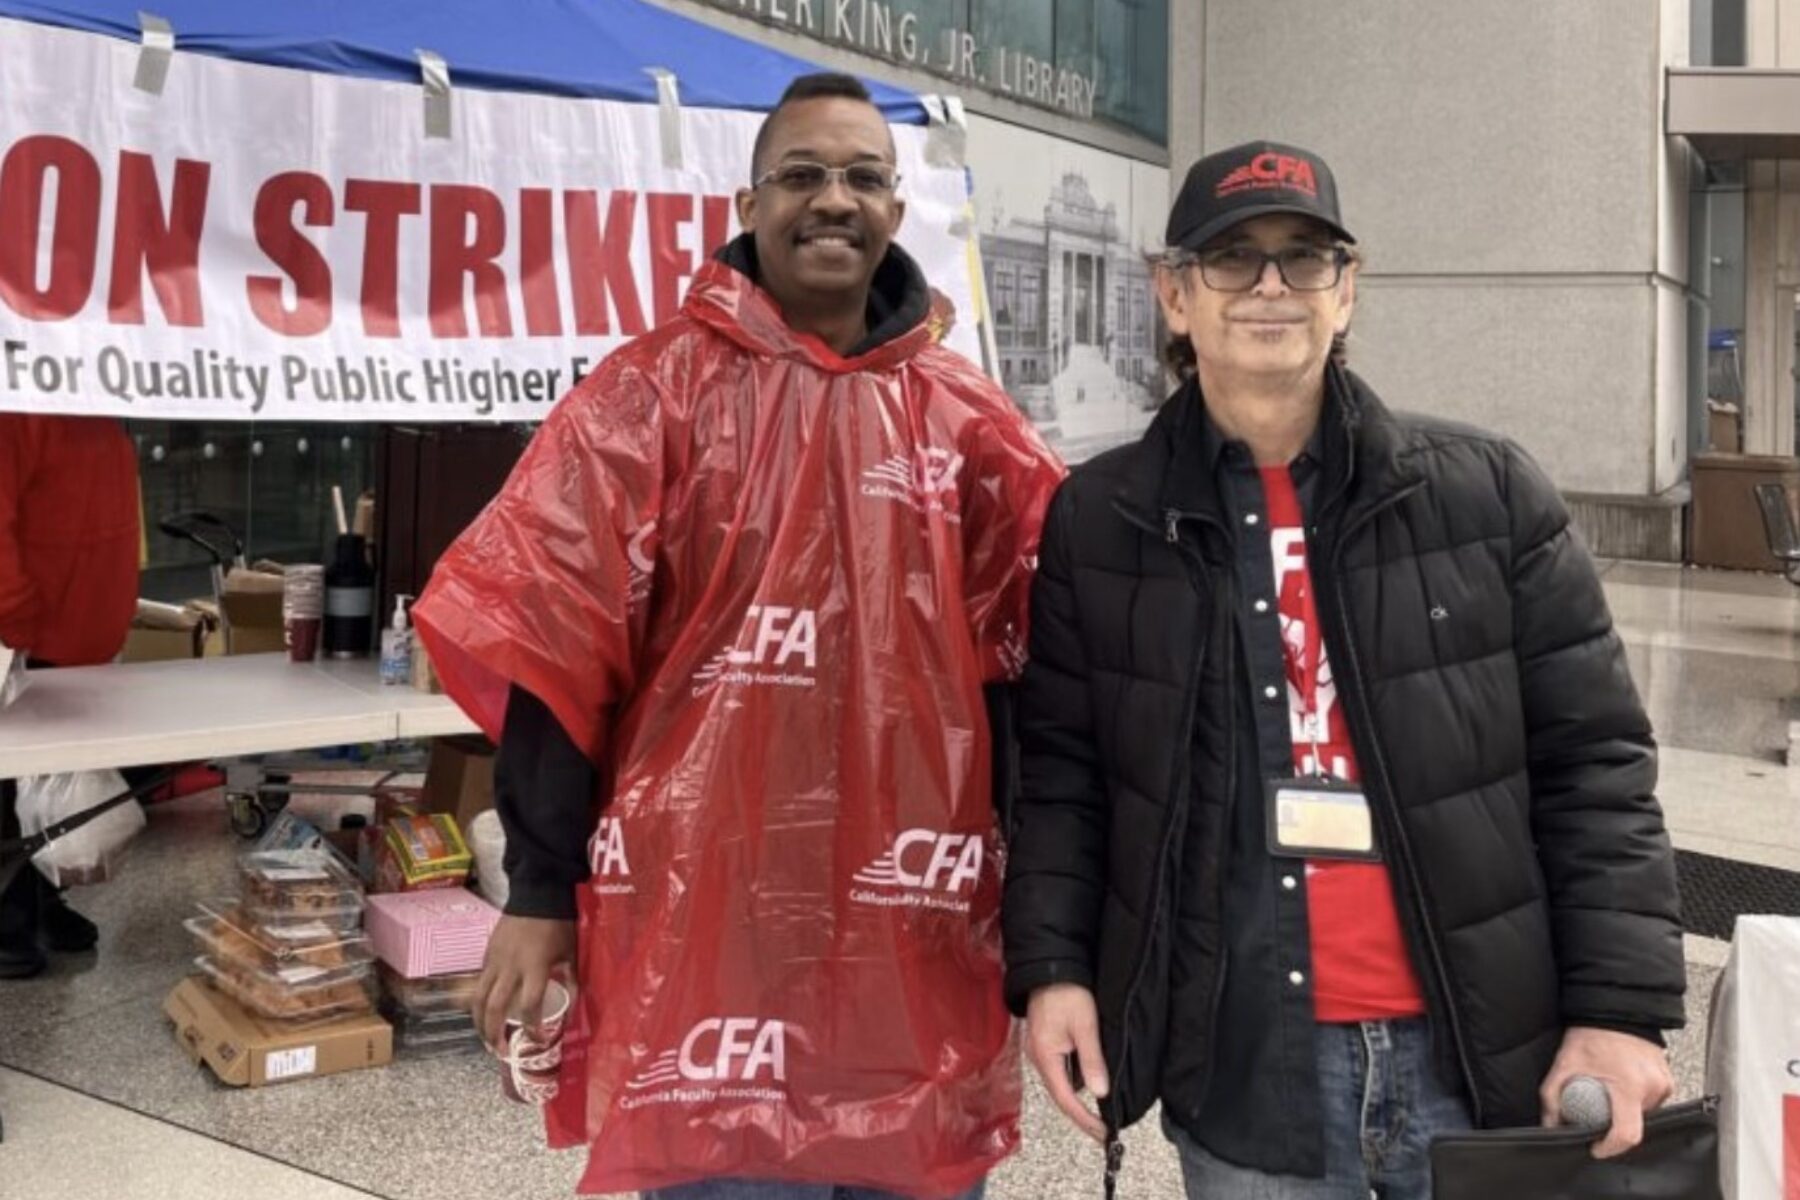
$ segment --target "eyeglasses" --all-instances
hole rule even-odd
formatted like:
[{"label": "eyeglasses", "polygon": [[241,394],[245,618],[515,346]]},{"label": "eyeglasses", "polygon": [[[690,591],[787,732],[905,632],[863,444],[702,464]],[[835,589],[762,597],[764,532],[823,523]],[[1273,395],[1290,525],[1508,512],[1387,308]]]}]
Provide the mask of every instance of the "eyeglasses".
[{"label": "eyeglasses", "polygon": [[1252,246],[1231,246],[1196,254],[1179,254],[1168,260],[1168,265],[1177,269],[1198,264],[1206,284],[1216,291],[1239,292],[1252,290],[1261,279],[1268,264],[1274,263],[1282,282],[1291,290],[1304,292],[1328,290],[1340,281],[1344,267],[1352,257],[1342,246],[1299,245],[1268,253]]},{"label": "eyeglasses", "polygon": [[782,190],[795,195],[812,195],[823,190],[835,179],[841,179],[850,191],[858,196],[877,197],[892,193],[901,180],[895,167],[877,162],[863,162],[841,167],[831,167],[821,163],[805,161],[788,161],[768,171],[755,181],[756,188],[771,183]]}]

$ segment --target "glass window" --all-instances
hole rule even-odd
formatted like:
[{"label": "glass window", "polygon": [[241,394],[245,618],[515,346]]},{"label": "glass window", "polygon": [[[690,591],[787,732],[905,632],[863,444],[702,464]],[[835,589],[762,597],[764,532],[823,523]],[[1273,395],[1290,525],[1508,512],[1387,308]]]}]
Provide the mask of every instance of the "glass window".
[{"label": "glass window", "polygon": [[1096,19],[1101,0],[1055,0],[1054,26],[1055,44],[1054,60],[1059,67],[1091,75],[1096,46]]},{"label": "glass window", "polygon": [[997,340],[1002,344],[1011,345],[1014,339],[1015,319],[1017,304],[1015,266],[1011,263],[1003,262],[995,264],[993,286],[994,321]]},{"label": "glass window", "polygon": [[[1167,140],[1168,33],[1168,0],[1087,0],[1093,12],[1090,58],[1085,71],[1096,83],[1095,116],[1128,127],[1161,144]],[[1058,19],[1059,56],[1065,52],[1062,44],[1063,22]],[[1066,7],[1078,7],[1077,0],[1061,0]]]},{"label": "glass window", "polygon": [[1026,267],[1021,270],[1018,324],[1021,331],[1034,336],[1041,326],[1042,284],[1042,271],[1033,267]]},{"label": "glass window", "polygon": [[1746,18],[1746,0],[1692,0],[1690,16],[1690,60],[1695,66],[1740,67],[1747,65]]},{"label": "glass window", "polygon": [[975,8],[971,29],[978,45],[986,53],[986,61],[994,62],[994,48],[1005,47],[1010,58],[1013,54],[1027,54],[1045,61],[1052,61],[1055,54],[1055,11],[1059,0],[973,0]]},{"label": "glass window", "polygon": [[175,602],[210,594],[210,557],[196,545],[161,532],[159,522],[177,513],[200,510],[224,519],[243,541],[249,561],[265,558],[280,562],[323,562],[337,528],[331,489],[334,483],[343,489],[347,517],[352,517],[357,496],[373,486],[372,455],[375,427],[363,424],[130,421],[126,425],[137,447],[148,555],[140,590],[146,597]]}]

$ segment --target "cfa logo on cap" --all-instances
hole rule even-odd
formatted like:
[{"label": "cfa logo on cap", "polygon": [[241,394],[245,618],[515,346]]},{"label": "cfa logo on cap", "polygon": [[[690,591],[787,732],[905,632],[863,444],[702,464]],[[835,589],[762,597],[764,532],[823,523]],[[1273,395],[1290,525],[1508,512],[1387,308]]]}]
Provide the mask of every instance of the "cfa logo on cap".
[{"label": "cfa logo on cap", "polygon": [[1299,157],[1273,152],[1266,152],[1256,156],[1248,163],[1230,172],[1220,181],[1215,190],[1215,198],[1223,198],[1246,191],[1282,188],[1301,192],[1315,200],[1318,196],[1318,187],[1312,164]]}]

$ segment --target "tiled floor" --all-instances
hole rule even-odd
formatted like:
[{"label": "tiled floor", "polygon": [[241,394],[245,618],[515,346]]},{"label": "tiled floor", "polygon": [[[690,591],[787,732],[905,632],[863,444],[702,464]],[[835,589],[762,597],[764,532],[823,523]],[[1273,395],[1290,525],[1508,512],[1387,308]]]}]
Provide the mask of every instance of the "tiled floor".
[{"label": "tiled floor", "polygon": [[8,1196],[45,1200],[90,1200],[99,1195],[145,1200],[358,1200],[369,1194],[322,1179],[275,1160],[248,1153],[226,1142],[175,1128],[168,1123],[8,1069],[0,1068],[0,1112],[6,1119],[6,1141],[0,1152]]},{"label": "tiled floor", "polygon": [[[98,955],[62,961],[42,980],[0,986],[0,1110],[7,1138],[0,1146],[0,1193],[43,1200],[104,1195],[128,1198],[253,1196],[261,1200],[337,1200],[366,1192],[399,1200],[547,1200],[572,1194],[579,1157],[548,1153],[530,1113],[500,1098],[492,1065],[479,1057],[418,1062],[250,1092],[222,1088],[178,1051],[159,1012],[161,999],[186,968],[191,951],[180,925],[194,900],[227,887],[235,847],[215,801],[160,806],[120,880],[76,897],[104,931]],[[1605,585],[1664,750],[1662,796],[1673,838],[1685,849],[1800,871],[1800,778],[1784,766],[1790,702],[1800,694],[1800,590],[1777,578],[1614,562],[1605,566]],[[1033,1087],[1028,1093],[1025,1151],[1001,1170],[989,1189],[994,1200],[1029,1200],[1098,1193],[1099,1151],[1073,1133]],[[1700,1088],[1706,1008],[1725,953],[1724,943],[1689,938],[1689,1029],[1670,1041],[1682,1096]],[[1129,1131],[1124,1196],[1161,1198],[1180,1195],[1175,1161],[1150,1120]]]}]

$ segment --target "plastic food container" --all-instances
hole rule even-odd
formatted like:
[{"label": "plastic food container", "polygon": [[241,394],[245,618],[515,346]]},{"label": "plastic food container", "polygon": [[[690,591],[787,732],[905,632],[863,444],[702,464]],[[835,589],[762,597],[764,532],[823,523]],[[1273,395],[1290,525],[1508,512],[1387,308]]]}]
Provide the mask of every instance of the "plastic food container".
[{"label": "plastic food container", "polygon": [[196,939],[202,951],[219,963],[272,973],[293,967],[318,968],[334,974],[334,978],[362,969],[356,977],[364,976],[375,955],[369,939],[360,933],[348,935],[320,921],[284,932],[266,930],[254,924],[235,908],[201,904],[202,915],[183,923]]},{"label": "plastic food container", "polygon": [[372,1011],[374,1007],[370,992],[368,966],[353,969],[361,975],[329,972],[313,967],[293,966],[276,973],[244,968],[235,963],[221,962],[204,955],[195,959],[195,966],[212,980],[215,986],[253,1012],[277,1020],[310,1021],[346,1014]]},{"label": "plastic food container", "polygon": [[383,992],[396,1010],[408,1016],[419,1017],[442,1015],[468,1017],[479,972],[475,971],[421,978],[408,978],[381,962],[378,969]]},{"label": "plastic food container", "polygon": [[448,1011],[432,1014],[409,1014],[389,1001],[382,1006],[382,1013],[393,1025],[396,1051],[411,1057],[425,1057],[445,1054],[477,1052],[485,1049],[471,1015],[465,1012]]},{"label": "plastic food container", "polygon": [[272,936],[281,937],[293,934],[300,940],[319,940],[318,931],[322,926],[332,937],[339,938],[362,929],[364,909],[361,903],[340,908],[303,912],[267,907],[246,900],[242,910],[250,920]]},{"label": "plastic food container", "polygon": [[486,1049],[472,1023],[464,1030],[428,1031],[396,1022],[394,1030],[394,1042],[396,1054],[409,1059],[442,1057],[454,1055],[470,1055],[484,1053]]},{"label": "plastic food container", "polygon": [[327,918],[351,911],[360,912],[365,892],[357,878],[328,851],[267,851],[247,853],[239,858],[240,891],[247,909],[284,917],[291,926],[308,916]]}]

